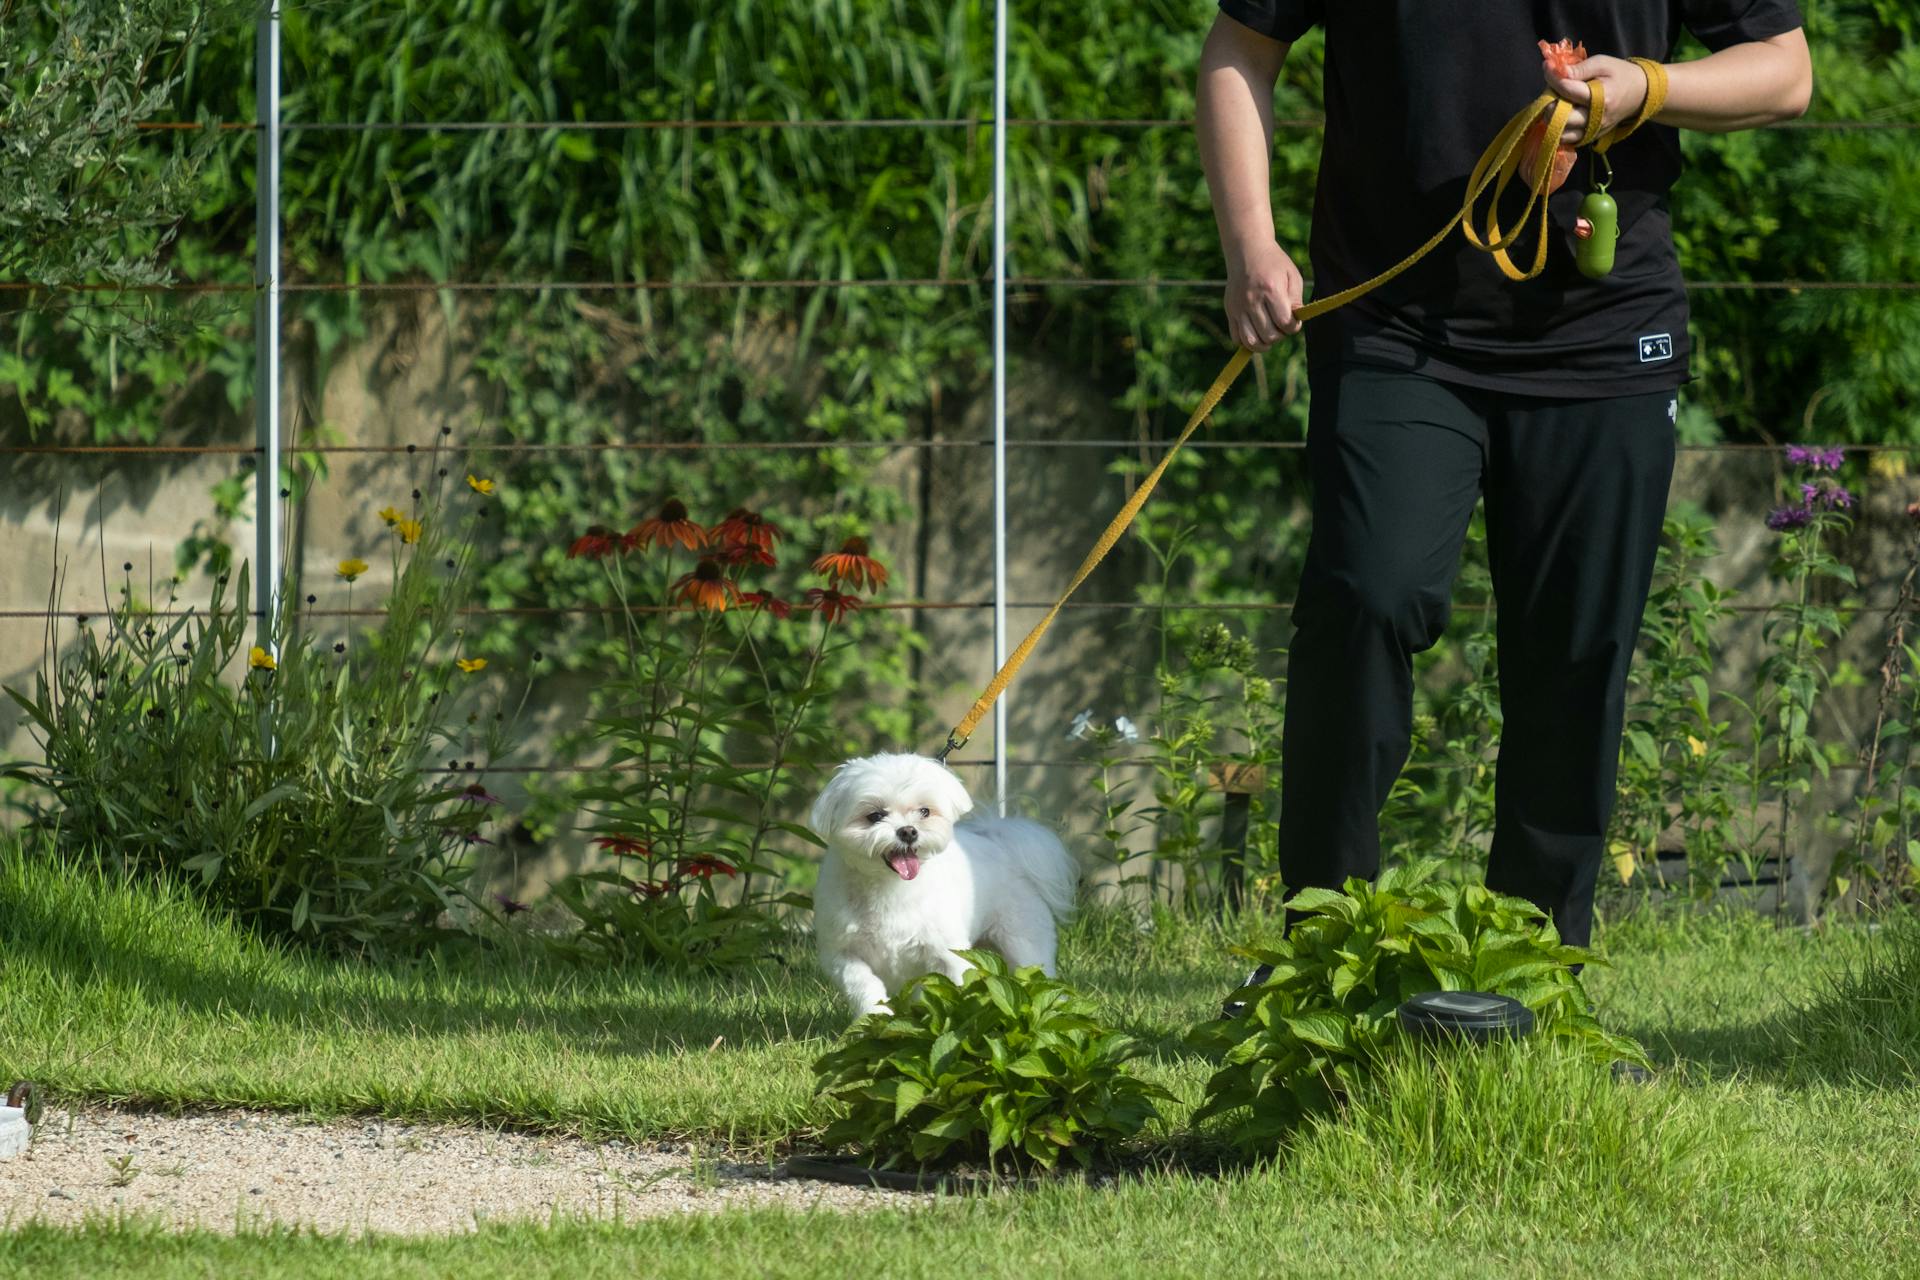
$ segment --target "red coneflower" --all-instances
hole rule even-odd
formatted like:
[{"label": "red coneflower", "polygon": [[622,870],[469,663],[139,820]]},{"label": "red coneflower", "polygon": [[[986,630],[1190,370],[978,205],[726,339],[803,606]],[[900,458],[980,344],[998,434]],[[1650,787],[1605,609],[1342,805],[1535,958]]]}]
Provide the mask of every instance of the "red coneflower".
[{"label": "red coneflower", "polygon": [[651,852],[650,843],[632,835],[618,834],[596,838],[591,842],[603,850],[617,854],[645,856]]},{"label": "red coneflower", "polygon": [[629,531],[624,540],[626,548],[647,549],[657,544],[664,547],[681,546],[688,550],[696,550],[705,545],[708,538],[707,531],[689,519],[687,508],[677,499],[670,499],[665,502],[656,516],[642,521]]},{"label": "red coneflower", "polygon": [[838,622],[848,614],[860,608],[862,603],[856,598],[829,588],[811,588],[806,591],[805,596],[809,607],[821,613],[829,623]]},{"label": "red coneflower", "polygon": [[783,531],[758,513],[738,506],[711,532],[727,546],[749,545],[770,551],[777,537],[783,536]]},{"label": "red coneflower", "polygon": [[750,564],[766,567],[776,567],[777,559],[767,549],[752,543],[737,543],[716,551],[712,557],[729,566],[742,566]]},{"label": "red coneflower", "polygon": [[677,875],[684,877],[697,877],[709,880],[716,874],[731,878],[738,874],[738,869],[731,864],[710,855],[701,855],[678,863],[675,870]]},{"label": "red coneflower", "polygon": [[633,896],[650,899],[659,897],[669,892],[673,888],[670,883],[663,881],[636,881],[623,878],[623,884]]},{"label": "red coneflower", "polygon": [[788,602],[777,598],[767,592],[744,592],[739,595],[740,604],[764,610],[778,619],[784,620],[790,618],[793,606]]},{"label": "red coneflower", "polygon": [[697,564],[694,570],[677,579],[670,588],[676,600],[683,603],[690,603],[703,610],[712,611],[724,611],[739,598],[738,588],[724,573],[720,564],[712,558],[703,558]]},{"label": "red coneflower", "polygon": [[827,575],[834,583],[850,582],[857,588],[877,591],[884,586],[888,576],[886,568],[868,555],[869,547],[866,539],[856,536],[847,539],[838,552],[821,555],[813,564],[814,571]]},{"label": "red coneflower", "polygon": [[610,555],[620,546],[620,536],[613,530],[601,525],[593,525],[579,538],[574,541],[567,554],[569,559],[583,557],[597,559]]},{"label": "red coneflower", "polygon": [[483,785],[479,783],[474,783],[465,788],[461,794],[461,799],[468,803],[484,805],[498,805],[502,803],[501,799],[486,791]]}]

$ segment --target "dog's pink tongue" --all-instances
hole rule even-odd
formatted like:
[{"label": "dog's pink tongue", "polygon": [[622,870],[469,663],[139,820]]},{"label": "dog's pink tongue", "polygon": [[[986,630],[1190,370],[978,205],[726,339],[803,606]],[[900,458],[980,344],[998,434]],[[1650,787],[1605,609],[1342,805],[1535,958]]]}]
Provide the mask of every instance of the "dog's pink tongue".
[{"label": "dog's pink tongue", "polygon": [[915,854],[904,852],[886,854],[886,862],[902,879],[910,881],[916,877],[920,868],[920,860]]}]

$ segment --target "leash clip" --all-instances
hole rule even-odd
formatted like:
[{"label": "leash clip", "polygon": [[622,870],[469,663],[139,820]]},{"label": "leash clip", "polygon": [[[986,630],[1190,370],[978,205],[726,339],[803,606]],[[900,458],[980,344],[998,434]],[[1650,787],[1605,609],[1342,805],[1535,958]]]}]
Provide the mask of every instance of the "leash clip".
[{"label": "leash clip", "polygon": [[944,763],[951,752],[964,748],[970,739],[970,735],[956,738],[954,734],[950,732],[945,745],[935,753],[934,758],[938,761]]}]

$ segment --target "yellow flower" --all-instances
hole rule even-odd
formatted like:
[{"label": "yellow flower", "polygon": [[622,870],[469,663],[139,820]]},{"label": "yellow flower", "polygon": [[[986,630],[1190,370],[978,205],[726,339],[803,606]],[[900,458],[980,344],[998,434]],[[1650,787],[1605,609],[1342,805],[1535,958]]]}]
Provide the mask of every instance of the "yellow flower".
[{"label": "yellow flower", "polygon": [[403,517],[401,513],[390,505],[377,513],[387,526],[391,527],[402,521]]},{"label": "yellow flower", "polygon": [[422,533],[422,525],[419,521],[408,519],[402,519],[394,523],[395,530],[404,544],[412,544],[417,543]]},{"label": "yellow flower", "polygon": [[272,671],[277,668],[277,661],[265,648],[258,646],[250,648],[249,657],[250,668]]},{"label": "yellow flower", "polygon": [[351,558],[340,561],[337,567],[337,575],[350,583],[368,571],[369,566],[366,561],[356,558]]},{"label": "yellow flower", "polygon": [[462,672],[469,673],[477,672],[487,667],[487,660],[483,658],[464,658],[456,660],[456,665]]},{"label": "yellow flower", "polygon": [[1694,757],[1704,757],[1707,752],[1707,745],[1704,741],[1692,736],[1688,736],[1687,741]]},{"label": "yellow flower", "polygon": [[467,477],[467,482],[474,491],[484,496],[491,496],[494,490],[494,482],[489,479],[478,479],[470,473]]},{"label": "yellow flower", "polygon": [[1872,455],[1869,464],[1870,473],[1878,477],[1889,479],[1903,478],[1907,473],[1907,461],[1903,455],[1891,452],[1883,452]]}]

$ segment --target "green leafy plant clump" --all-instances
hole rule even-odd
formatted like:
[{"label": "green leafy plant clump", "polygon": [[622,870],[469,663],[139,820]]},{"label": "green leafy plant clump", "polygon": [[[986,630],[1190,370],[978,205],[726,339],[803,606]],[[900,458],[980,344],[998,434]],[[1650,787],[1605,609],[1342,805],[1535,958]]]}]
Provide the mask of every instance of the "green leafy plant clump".
[{"label": "green leafy plant clump", "polygon": [[1032,966],[1011,972],[1003,958],[986,951],[960,951],[973,968],[958,983],[938,973],[915,980],[895,1001],[899,1014],[871,1013],[851,1028],[845,1041],[815,1062],[816,1088],[843,1110],[823,1135],[828,1146],[857,1146],[888,1168],[909,1161],[919,1166],[1007,1159],[1052,1168],[1065,1158],[1086,1169],[1109,1147],[1138,1133],[1171,1094],[1126,1072],[1125,1064],[1147,1051],[1141,1042],[1097,1022],[1091,1002]]},{"label": "green leafy plant clump", "polygon": [[1530,903],[1473,885],[1440,882],[1443,864],[1432,860],[1388,869],[1373,886],[1355,877],[1342,890],[1306,889],[1292,897],[1287,907],[1303,916],[1274,947],[1243,952],[1273,969],[1268,980],[1244,993],[1244,1016],[1205,1023],[1190,1034],[1197,1045],[1224,1055],[1192,1120],[1235,1113],[1235,1141],[1250,1148],[1271,1148],[1309,1115],[1329,1112],[1402,1039],[1396,1011],[1404,1001],[1421,992],[1471,990],[1508,995],[1533,1010],[1538,1034],[1559,1038],[1598,1057],[1645,1061],[1639,1046],[1603,1030],[1593,1016],[1574,964],[1593,962],[1587,950],[1562,944],[1552,924]]},{"label": "green leafy plant clump", "polygon": [[[101,620],[81,619],[79,641],[60,653],[50,619],[46,659],[30,692],[8,688],[5,694],[25,713],[40,748],[40,761],[3,763],[0,773],[35,786],[33,825],[50,833],[57,856],[96,859],[121,878],[178,880],[259,932],[343,950],[409,951],[445,933],[447,912],[468,905],[473,847],[488,843],[500,801],[471,776],[502,751],[507,719],[482,693],[484,659],[462,656],[458,614],[475,549],[471,535],[442,530],[438,507],[405,515],[388,508],[392,585],[376,627],[335,638],[300,629],[293,609],[283,611],[266,645],[250,645],[249,570],[218,577],[207,608],[172,609],[177,583],[168,585],[168,609],[156,609],[133,590],[131,563],[117,603]],[[371,567],[356,557],[337,569],[349,585]]]}]

